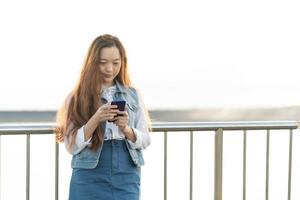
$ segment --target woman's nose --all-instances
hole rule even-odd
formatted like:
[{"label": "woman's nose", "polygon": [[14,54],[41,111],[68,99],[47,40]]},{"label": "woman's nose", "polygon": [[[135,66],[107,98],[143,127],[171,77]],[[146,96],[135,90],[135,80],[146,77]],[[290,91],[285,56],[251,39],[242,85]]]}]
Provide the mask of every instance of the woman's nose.
[{"label": "woman's nose", "polygon": [[106,70],[110,72],[113,71],[113,64],[112,63],[108,63],[106,67]]}]

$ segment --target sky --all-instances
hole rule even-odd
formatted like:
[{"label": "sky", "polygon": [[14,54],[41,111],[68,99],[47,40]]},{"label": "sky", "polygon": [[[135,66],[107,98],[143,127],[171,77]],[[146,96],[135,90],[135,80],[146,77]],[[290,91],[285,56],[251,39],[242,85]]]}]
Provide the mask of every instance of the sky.
[{"label": "sky", "polygon": [[0,39],[0,110],[34,110],[57,109],[78,79],[82,64],[88,48],[93,39],[101,34],[108,33],[118,36],[126,47],[129,61],[129,66],[132,82],[142,93],[145,103],[149,109],[174,109],[220,107],[266,107],[300,105],[300,80],[298,71],[300,66],[300,25],[300,1],[273,1],[264,0],[244,1],[233,0],[223,1],[162,0],[142,1],[133,0],[127,1],[72,1],[0,0],[0,22],[1,26]]}]

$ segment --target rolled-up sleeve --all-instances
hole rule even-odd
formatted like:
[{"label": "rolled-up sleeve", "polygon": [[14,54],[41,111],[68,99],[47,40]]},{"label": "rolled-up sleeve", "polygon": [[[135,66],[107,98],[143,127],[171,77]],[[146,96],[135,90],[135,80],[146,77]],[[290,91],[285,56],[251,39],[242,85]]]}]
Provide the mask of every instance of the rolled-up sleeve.
[{"label": "rolled-up sleeve", "polygon": [[149,146],[151,142],[151,138],[150,137],[148,123],[145,106],[139,93],[138,94],[138,101],[139,107],[137,110],[135,120],[135,127],[131,127],[136,137],[136,141],[134,142],[133,142],[129,140],[128,141],[132,149],[144,149]]},{"label": "rolled-up sleeve", "polygon": [[84,139],[84,126],[83,126],[77,130],[77,134],[75,134],[75,141],[74,145],[71,146],[70,144],[71,138],[73,136],[66,136],[64,140],[64,141],[66,148],[70,154],[75,155],[81,152],[87,145],[91,144],[91,138],[89,138],[86,142]]}]

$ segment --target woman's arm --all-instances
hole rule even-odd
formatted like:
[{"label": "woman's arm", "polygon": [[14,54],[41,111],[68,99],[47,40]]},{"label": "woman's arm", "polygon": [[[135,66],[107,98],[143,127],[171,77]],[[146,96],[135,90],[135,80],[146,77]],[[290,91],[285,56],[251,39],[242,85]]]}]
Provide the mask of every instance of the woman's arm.
[{"label": "woman's arm", "polygon": [[128,141],[129,142],[132,149],[144,149],[148,146],[150,145],[150,139],[149,130],[146,112],[143,102],[139,95],[138,100],[138,102],[139,106],[136,112],[135,121],[133,127],[128,126],[129,116],[127,112],[128,111],[117,111],[117,113],[121,115],[117,117],[113,124],[117,125],[125,136]]},{"label": "woman's arm", "polygon": [[134,149],[144,149],[150,145],[151,141],[150,135],[149,132],[150,119],[148,119],[148,117],[146,109],[143,101],[141,96],[139,92],[137,90],[138,98],[138,102],[139,108],[137,111],[135,119],[135,127],[131,127],[131,131],[132,130],[134,134],[136,139],[133,143],[130,139],[129,142],[130,146]]},{"label": "woman's arm", "polygon": [[86,124],[87,125],[83,126],[83,135],[84,141],[86,141],[90,139],[91,139],[92,136],[95,130],[98,126],[101,121],[101,117],[100,119],[99,116],[100,115],[94,114],[89,120]]},{"label": "woman's arm", "polygon": [[108,104],[104,104],[99,108],[93,116],[89,119],[87,123],[77,130],[75,132],[71,133],[72,129],[74,128],[74,124],[70,122],[70,124],[65,135],[64,142],[67,149],[70,154],[75,155],[79,153],[88,145],[89,145],[93,134],[95,130],[100,124],[100,123],[109,119],[111,119],[116,115],[116,111],[113,109],[117,106]]},{"label": "woman's arm", "polygon": [[[90,138],[87,140],[84,139],[85,134],[84,133],[84,126],[83,126],[77,130],[73,135],[69,134],[70,135],[65,136],[64,141],[65,146],[67,150],[70,154],[75,155],[81,152],[86,146],[90,144],[91,138]],[[73,139],[74,141],[75,140],[73,145],[72,143]],[[73,138],[74,137],[76,138]]]}]

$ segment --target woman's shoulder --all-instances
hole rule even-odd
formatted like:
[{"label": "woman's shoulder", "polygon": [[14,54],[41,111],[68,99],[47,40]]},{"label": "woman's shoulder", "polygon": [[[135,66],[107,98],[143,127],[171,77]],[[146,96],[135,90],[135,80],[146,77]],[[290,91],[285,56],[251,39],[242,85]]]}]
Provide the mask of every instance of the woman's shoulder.
[{"label": "woman's shoulder", "polygon": [[64,104],[63,104],[65,108],[68,108],[72,99],[74,95],[73,96],[73,91],[71,91],[70,93],[69,91],[69,95],[68,93],[64,100]]},{"label": "woman's shoulder", "polygon": [[68,92],[70,93],[66,96],[65,101],[65,102],[68,106],[73,96],[73,91],[70,91],[72,92]]},{"label": "woman's shoulder", "polygon": [[132,86],[128,86],[128,91],[131,93],[137,98],[140,96],[140,92],[138,88],[134,86],[130,85]]},{"label": "woman's shoulder", "polygon": [[137,92],[137,88],[136,87],[131,85],[132,86],[128,86],[128,90],[136,93]]},{"label": "woman's shoulder", "polygon": [[138,88],[133,85],[129,85],[127,86],[121,85],[117,83],[116,85],[124,90],[125,90],[126,93],[130,95],[129,96],[133,97],[134,99],[138,100],[140,96],[140,92]]},{"label": "woman's shoulder", "polygon": [[134,98],[137,103],[138,104],[143,103],[143,96],[139,89],[138,88],[133,86],[129,86],[128,89],[129,93],[131,94],[130,96],[134,97]]}]

